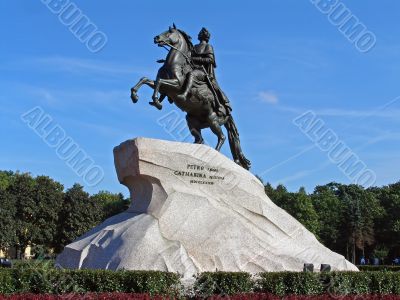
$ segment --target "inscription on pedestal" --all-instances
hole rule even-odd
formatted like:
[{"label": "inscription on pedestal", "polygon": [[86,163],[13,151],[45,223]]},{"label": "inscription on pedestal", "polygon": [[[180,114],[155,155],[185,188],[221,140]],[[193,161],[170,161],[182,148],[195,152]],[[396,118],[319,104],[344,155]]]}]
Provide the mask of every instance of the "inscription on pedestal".
[{"label": "inscription on pedestal", "polygon": [[225,177],[219,174],[219,169],[215,167],[203,166],[198,165],[188,164],[185,170],[175,170],[174,175],[184,178],[188,178],[190,184],[199,184],[214,185],[216,181],[220,181],[225,179]]}]

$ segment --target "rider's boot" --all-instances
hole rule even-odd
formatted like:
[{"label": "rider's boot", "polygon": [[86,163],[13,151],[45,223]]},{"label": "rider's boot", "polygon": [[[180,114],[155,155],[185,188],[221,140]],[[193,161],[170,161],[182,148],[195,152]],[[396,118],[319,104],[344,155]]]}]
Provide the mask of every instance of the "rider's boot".
[{"label": "rider's boot", "polygon": [[179,94],[176,96],[178,100],[185,101],[186,101],[189,93],[193,85],[194,80],[194,76],[191,74],[190,74],[187,79],[186,86],[185,85],[183,93]]}]

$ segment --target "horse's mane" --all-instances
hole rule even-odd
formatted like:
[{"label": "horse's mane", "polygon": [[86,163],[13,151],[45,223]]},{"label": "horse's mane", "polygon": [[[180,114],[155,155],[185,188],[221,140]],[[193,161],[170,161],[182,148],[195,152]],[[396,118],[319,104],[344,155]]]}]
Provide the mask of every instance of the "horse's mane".
[{"label": "horse's mane", "polygon": [[191,40],[192,39],[187,33],[180,29],[177,29],[181,34],[184,38],[188,45],[190,51],[191,53],[194,47],[193,44]]}]

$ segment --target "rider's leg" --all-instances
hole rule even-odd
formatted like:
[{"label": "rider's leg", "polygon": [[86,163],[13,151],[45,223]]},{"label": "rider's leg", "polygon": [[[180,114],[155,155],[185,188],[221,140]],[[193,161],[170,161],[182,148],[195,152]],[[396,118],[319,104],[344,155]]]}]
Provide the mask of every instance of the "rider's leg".
[{"label": "rider's leg", "polygon": [[183,88],[183,92],[181,94],[177,95],[178,100],[184,101],[187,100],[188,95],[193,85],[195,77],[196,77],[196,70],[192,71],[187,74],[185,83]]}]

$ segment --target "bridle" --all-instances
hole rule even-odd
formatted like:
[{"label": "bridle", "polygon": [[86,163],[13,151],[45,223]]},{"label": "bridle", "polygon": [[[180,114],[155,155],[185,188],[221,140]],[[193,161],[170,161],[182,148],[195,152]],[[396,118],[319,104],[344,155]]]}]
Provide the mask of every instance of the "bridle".
[{"label": "bridle", "polygon": [[195,67],[193,63],[192,62],[191,58],[188,56],[183,52],[174,46],[170,44],[167,42],[163,41],[163,45],[161,45],[159,46],[163,48],[167,51],[171,51],[165,46],[168,46],[173,49],[182,54],[186,60],[190,65],[190,66],[194,68]]}]

